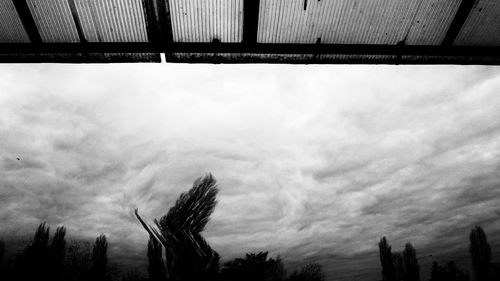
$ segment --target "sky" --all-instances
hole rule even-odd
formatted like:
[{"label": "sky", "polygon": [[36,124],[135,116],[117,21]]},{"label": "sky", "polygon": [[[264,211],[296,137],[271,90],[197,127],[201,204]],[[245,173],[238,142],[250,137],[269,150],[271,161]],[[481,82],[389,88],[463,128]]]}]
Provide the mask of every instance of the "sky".
[{"label": "sky", "polygon": [[110,257],[124,264],[143,265],[148,236],[132,213],[136,207],[149,222],[164,215],[182,192],[187,191],[198,177],[211,172],[219,183],[218,203],[203,235],[225,261],[251,252],[269,251],[270,256],[280,255],[291,269],[309,261],[320,262],[329,280],[381,280],[377,243],[385,235],[395,252],[402,251],[406,242],[413,243],[422,264],[422,276],[428,276],[428,265],[435,260],[443,262],[454,258],[464,268],[469,268],[468,235],[474,225],[482,225],[492,246],[494,262],[500,260],[500,68],[476,66],[290,65],[200,65],[156,64],[68,65],[62,64],[0,65],[0,237],[31,235],[42,220],[53,226],[66,225],[69,236],[92,241],[100,232],[108,236]]}]

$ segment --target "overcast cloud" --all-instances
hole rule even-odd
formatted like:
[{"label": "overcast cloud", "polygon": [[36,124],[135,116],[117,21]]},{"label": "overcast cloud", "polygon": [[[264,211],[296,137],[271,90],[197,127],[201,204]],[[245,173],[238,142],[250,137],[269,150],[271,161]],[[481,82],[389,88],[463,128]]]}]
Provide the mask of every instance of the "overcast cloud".
[{"label": "overcast cloud", "polygon": [[330,279],[375,280],[380,277],[377,242],[384,234],[397,252],[409,240],[420,255],[431,254],[437,257],[467,258],[468,233],[475,224],[482,224],[493,247],[493,260],[500,261],[500,69],[491,67],[431,66],[329,66],[121,64],[110,65],[2,65],[0,69],[0,235],[31,234],[42,220],[53,226],[65,224],[70,235],[93,240],[101,232],[109,237],[111,255],[118,260],[143,263],[147,236],[132,214],[136,206],[149,221],[165,213],[180,193],[189,189],[196,178],[210,171],[219,182],[218,204],[204,235],[225,260],[248,253],[269,250],[272,256],[281,254],[291,267],[305,259],[321,262]]}]

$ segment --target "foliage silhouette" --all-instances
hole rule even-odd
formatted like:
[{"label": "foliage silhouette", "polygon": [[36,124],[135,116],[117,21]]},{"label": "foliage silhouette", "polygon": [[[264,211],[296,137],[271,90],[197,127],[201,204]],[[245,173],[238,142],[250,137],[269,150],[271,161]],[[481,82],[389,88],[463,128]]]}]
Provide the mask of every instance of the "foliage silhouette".
[{"label": "foliage silhouette", "polygon": [[216,181],[210,173],[207,176],[197,179],[189,191],[181,194],[173,207],[159,220],[155,220],[155,227],[149,225],[141,218],[136,208],[136,216],[149,234],[160,242],[165,249],[166,265],[166,277],[176,281],[187,280],[212,280],[216,277],[218,270],[219,256],[208,244],[200,234],[203,230],[215,208],[216,203],[216,196],[218,192]]},{"label": "foliage silhouette", "polygon": [[109,280],[108,269],[107,247],[108,247],[106,236],[102,234],[97,237],[93,248],[92,257],[93,270],[94,280],[101,281]]},{"label": "foliage silhouette", "polygon": [[67,252],[68,258],[67,256],[66,265],[65,280],[72,281],[83,281],[92,279],[91,273],[92,267],[92,245],[87,242],[72,240],[69,244]]},{"label": "foliage silhouette", "polygon": [[470,279],[469,274],[464,272],[457,268],[454,262],[450,260],[446,266],[439,266],[437,262],[434,262],[431,268],[431,276],[429,281],[469,281]]},{"label": "foliage silhouette", "polygon": [[221,273],[221,280],[228,281],[232,280],[237,281],[256,281],[273,280],[280,281],[285,279],[286,272],[284,270],[283,264],[279,255],[276,259],[268,258],[268,252],[260,252],[257,254],[252,253],[246,254],[245,258],[237,258],[231,261],[225,263]]},{"label": "foliage silhouette", "polygon": [[403,259],[403,266],[404,270],[403,279],[406,281],[420,281],[420,271],[419,266],[416,255],[416,252],[414,248],[411,244],[412,243],[406,243],[405,248],[402,255]]},{"label": "foliage silhouette", "polygon": [[322,273],[322,268],[320,264],[316,263],[308,263],[301,268],[299,272],[296,271],[290,276],[289,281],[323,281],[325,280],[325,276],[323,272]]},{"label": "foliage silhouette", "polygon": [[383,237],[382,237],[379,243],[379,253],[382,269],[382,280],[385,281],[396,281],[396,276],[394,268],[394,266],[392,258],[393,256],[391,252],[391,248],[388,244],[385,236]]},{"label": "foliage silhouette", "polygon": [[404,276],[404,271],[403,258],[402,254],[398,253],[394,253],[392,256],[393,263],[395,274],[396,280],[399,281],[403,280]]},{"label": "foliage silhouette", "polygon": [[49,248],[49,266],[50,274],[53,280],[59,280],[62,278],[63,264],[65,258],[66,252],[66,239],[65,241],[66,230],[64,226],[59,226],[56,230]]},{"label": "foliage silhouette", "polygon": [[491,250],[489,244],[488,244],[486,235],[483,230],[480,226],[477,226],[473,229],[472,229],[469,236],[470,240],[470,244],[469,251],[471,256],[472,266],[474,274],[476,281],[485,281],[489,280],[490,274]]},{"label": "foliage silhouette", "polygon": [[162,280],[166,279],[165,268],[164,261],[162,257],[162,246],[155,238],[151,236],[148,242],[148,248],[147,252],[148,260],[148,270],[149,276],[151,280]]}]

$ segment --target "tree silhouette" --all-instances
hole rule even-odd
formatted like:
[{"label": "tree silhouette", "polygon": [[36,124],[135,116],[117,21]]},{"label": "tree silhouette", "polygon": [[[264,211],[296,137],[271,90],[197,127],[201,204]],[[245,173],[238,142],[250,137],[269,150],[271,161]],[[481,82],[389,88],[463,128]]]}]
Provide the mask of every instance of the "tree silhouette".
[{"label": "tree silhouette", "polygon": [[19,278],[24,280],[47,279],[49,270],[48,269],[49,262],[48,258],[49,244],[48,246],[49,238],[49,228],[44,221],[38,227],[30,244],[26,246],[18,261],[16,270],[19,274]]},{"label": "tree silhouette", "polygon": [[406,243],[405,248],[403,252],[403,260],[404,270],[403,279],[406,281],[420,281],[420,271],[419,266],[416,255],[416,252],[414,248],[411,244],[412,243]]},{"label": "tree silhouette", "polygon": [[429,281],[469,281],[470,279],[469,274],[464,272],[457,268],[454,262],[450,260],[446,266],[439,266],[437,262],[433,262],[431,269],[431,276]]},{"label": "tree silhouette", "polygon": [[162,246],[155,238],[151,236],[148,242],[148,248],[147,252],[148,260],[148,272],[151,280],[156,280],[154,281],[162,280],[166,279],[164,261],[162,257]]},{"label": "tree silhouette", "polygon": [[108,266],[107,249],[108,243],[107,245],[106,235],[102,234],[97,237],[93,248],[92,257],[93,268],[94,280],[100,281],[104,281],[109,279],[108,272]]},{"label": "tree silhouette", "polygon": [[491,250],[489,244],[488,244],[486,235],[483,230],[480,226],[477,226],[473,229],[472,229],[469,236],[470,240],[470,245],[469,249],[471,257],[472,262],[472,266],[476,280],[477,281],[485,281],[489,279],[490,272]]},{"label": "tree silhouette", "polygon": [[396,280],[396,276],[394,268],[394,266],[392,258],[391,248],[388,244],[385,236],[383,237],[382,237],[379,243],[379,251],[380,259],[382,267],[382,277],[383,281],[394,281]]},{"label": "tree silhouette", "polygon": [[292,281],[323,281],[325,280],[325,276],[323,272],[322,273],[322,268],[320,264],[316,263],[309,263],[307,264],[301,268],[299,272],[295,271],[290,277],[289,280]]},{"label": "tree silhouette", "polygon": [[50,269],[53,280],[57,280],[61,279],[62,275],[63,263],[65,258],[66,250],[66,243],[65,238],[66,230],[64,226],[59,226],[56,230],[49,248],[49,257]]},{"label": "tree silhouette", "polygon": [[396,280],[399,281],[403,280],[404,276],[404,272],[403,257],[400,253],[394,253],[392,256],[393,263],[395,274]]},{"label": "tree silhouette", "polygon": [[66,265],[67,269],[65,279],[69,281],[82,281],[91,279],[92,261],[92,247],[91,243],[82,241],[72,240],[69,244],[67,251],[68,257]]},{"label": "tree silhouette", "polygon": [[208,175],[195,181],[192,188],[187,192],[181,194],[172,208],[159,220],[154,220],[156,228],[148,224],[139,216],[137,208],[135,213],[138,219],[151,236],[158,240],[162,244],[165,249],[166,267],[167,278],[178,281],[185,280],[213,280],[218,270],[219,256],[208,244],[200,234],[203,230],[215,208],[218,190],[216,186],[216,181],[210,173]]},{"label": "tree silhouette", "polygon": [[262,281],[267,280],[280,281],[285,279],[285,271],[280,257],[279,256],[275,259],[267,259],[268,252],[260,252],[257,254],[252,253],[246,254],[245,258],[237,258],[231,261],[225,263],[221,273],[221,279],[229,281]]}]

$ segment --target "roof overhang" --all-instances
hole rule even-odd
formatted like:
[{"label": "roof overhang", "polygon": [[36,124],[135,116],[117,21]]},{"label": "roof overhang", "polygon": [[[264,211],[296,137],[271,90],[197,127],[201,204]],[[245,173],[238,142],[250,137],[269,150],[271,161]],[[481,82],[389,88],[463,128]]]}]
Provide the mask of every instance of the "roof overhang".
[{"label": "roof overhang", "polygon": [[312,63],[459,64],[483,64],[498,65],[500,61],[500,1],[490,0],[372,0],[364,2],[345,0],[271,0],[47,0],[3,0],[0,10],[3,26],[0,30],[0,62],[127,62],[136,61],[161,62],[160,53],[164,53],[166,62],[251,63],[291,63],[308,64]]}]

